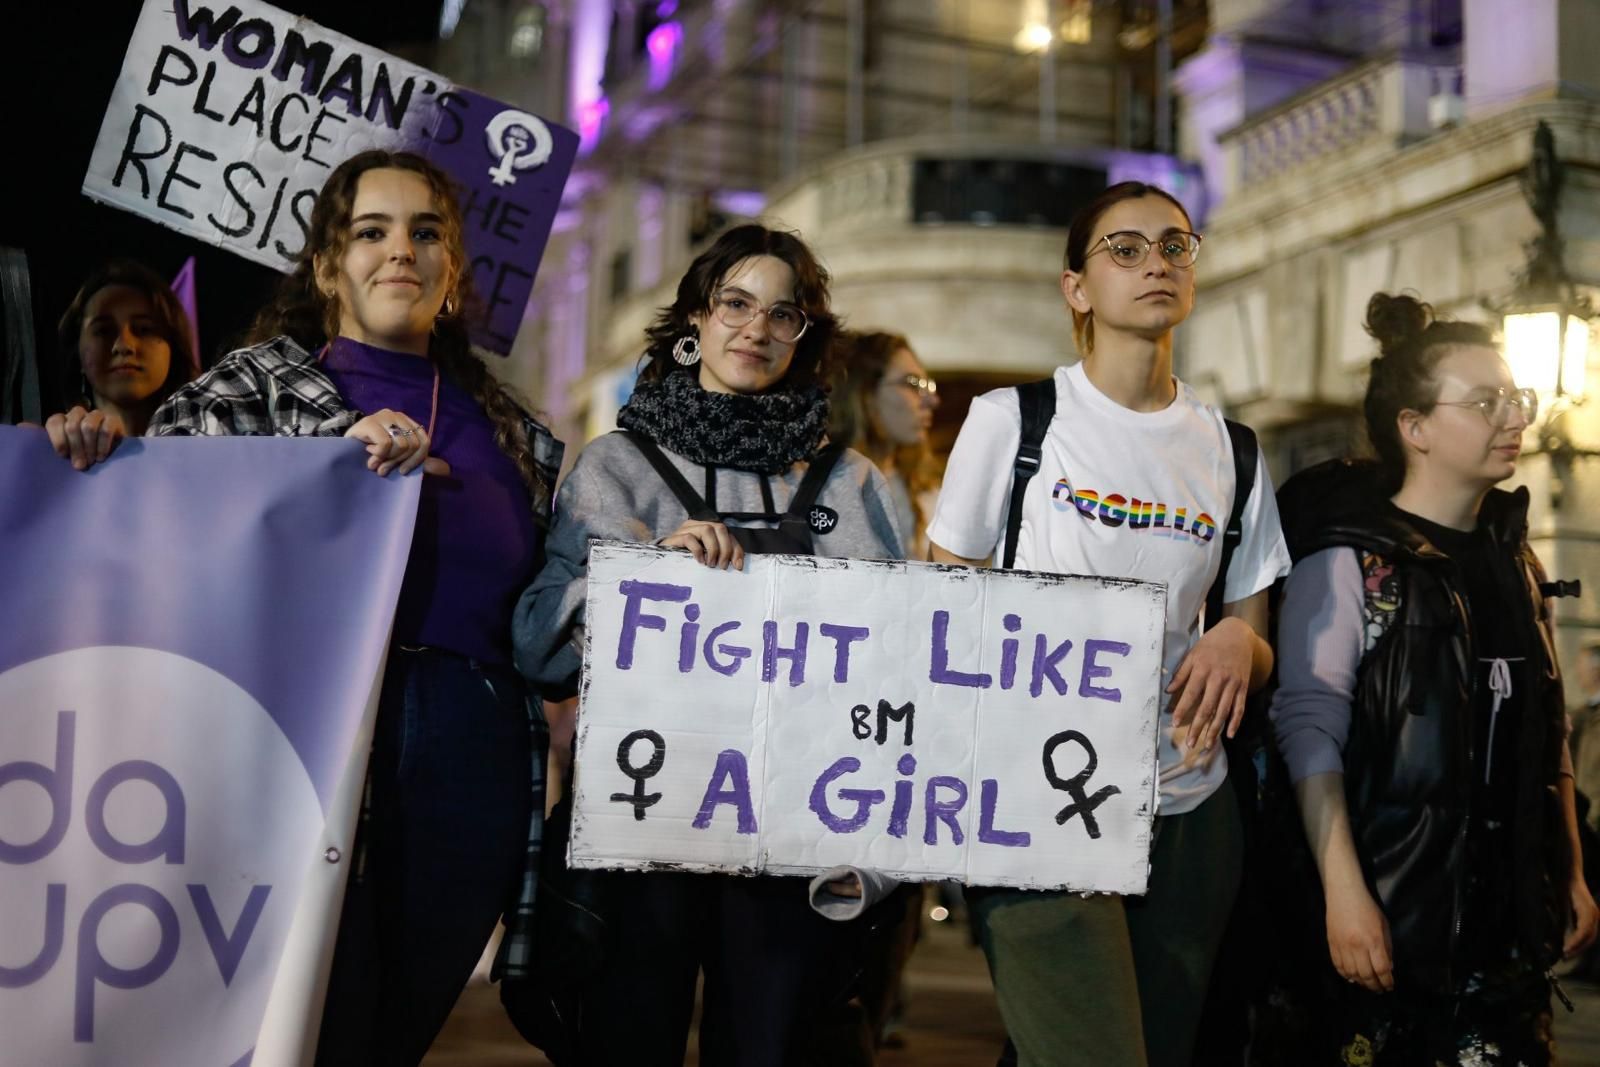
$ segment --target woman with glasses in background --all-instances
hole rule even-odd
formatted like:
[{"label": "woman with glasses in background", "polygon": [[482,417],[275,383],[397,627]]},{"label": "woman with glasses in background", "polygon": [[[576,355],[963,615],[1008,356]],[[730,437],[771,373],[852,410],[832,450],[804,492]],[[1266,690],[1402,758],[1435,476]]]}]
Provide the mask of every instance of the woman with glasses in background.
[{"label": "woman with glasses in background", "polygon": [[1324,897],[1328,987],[1310,992],[1320,1045],[1308,1063],[1545,1065],[1551,1061],[1549,966],[1594,940],[1597,912],[1581,873],[1566,721],[1544,574],[1527,541],[1528,490],[1494,488],[1515,473],[1522,433],[1537,414],[1534,394],[1516,387],[1487,327],[1442,319],[1413,297],[1379,294],[1369,301],[1366,328],[1380,342],[1365,400],[1366,424],[1377,462],[1332,461],[1288,481],[1279,499],[1295,563],[1285,589],[1279,624],[1279,677],[1271,715],[1297,796]]},{"label": "woman with glasses in background", "polygon": [[[1014,549],[1017,569],[1142,579],[1167,583],[1167,609],[1158,746],[1160,803],[1151,850],[1149,888],[1143,898],[1005,889],[968,890],[1002,1013],[1022,1066],[1189,1067],[1212,967],[1239,883],[1243,839],[1236,800],[1223,786],[1229,769],[1219,740],[1238,729],[1248,692],[1266,682],[1273,656],[1266,642],[1266,589],[1289,568],[1268,475],[1259,456],[1242,515],[1242,535],[1225,577],[1222,617],[1201,634],[1202,605],[1221,567],[1223,536],[1238,486],[1231,437],[1221,414],[1172,374],[1172,333],[1193,308],[1199,238],[1184,208],[1167,192],[1128,181],[1111,187],[1079,213],[1070,228],[1061,283],[1082,361],[1054,371],[1055,416],[1043,438],[1039,472],[1028,484]],[[1019,392],[1003,388],[975,399],[951,455],[929,535],[937,562],[980,565],[1001,554],[1023,421]],[[1088,840],[1064,831],[1058,847],[1082,848]]]},{"label": "woman with glasses in background", "polygon": [[[578,688],[588,547],[594,538],[644,542],[684,550],[705,567],[742,569],[747,552],[866,558],[901,557],[892,499],[882,474],[863,456],[827,441],[826,360],[835,332],[826,272],[798,236],[752,224],[730,229],[690,265],[671,304],[650,325],[639,382],[617,419],[622,428],[587,445],[559,492],[547,565],[517,605],[515,632],[518,666],[550,696],[571,695]],[[559,1062],[664,1067],[683,1063],[699,971],[705,972],[699,1063],[765,1067],[813,1060],[823,1017],[849,994],[858,969],[858,926],[822,918],[852,918],[894,886],[864,871],[831,883],[818,879],[819,905],[812,908],[803,878],[664,872],[582,871],[586,921],[605,926],[575,972],[558,976],[553,998],[574,1048],[566,1058],[536,1038]]]},{"label": "woman with glasses in background", "polygon": [[937,386],[903,335],[876,329],[864,332],[842,331],[836,349],[834,382],[830,395],[830,438],[862,453],[884,473],[893,496],[899,532],[911,558],[920,559],[926,556],[925,528],[937,494],[938,476],[928,437],[939,401]]}]

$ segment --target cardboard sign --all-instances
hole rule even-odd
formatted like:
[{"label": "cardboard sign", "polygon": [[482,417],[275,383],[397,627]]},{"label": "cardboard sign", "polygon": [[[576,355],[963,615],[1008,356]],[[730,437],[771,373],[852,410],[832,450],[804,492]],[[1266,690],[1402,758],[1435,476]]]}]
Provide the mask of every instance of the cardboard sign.
[{"label": "cardboard sign", "polygon": [[438,75],[255,0],[210,5],[192,0],[145,0],[82,186],[84,194],[277,269],[285,269],[304,245],[312,204],[332,168],[359,151],[375,148],[416,152],[447,170],[459,185],[473,280],[484,307],[473,342],[500,355],[510,351],[578,144],[576,133],[452,84]]},{"label": "cardboard sign", "polygon": [[806,875],[841,864],[881,870],[907,879],[1137,894],[1145,891],[1157,776],[1155,754],[1165,595],[1161,583],[814,557],[748,556],[744,572],[711,570],[678,551],[601,541],[591,549],[586,614],[586,661],[579,720],[570,862],[577,867],[657,868]]}]

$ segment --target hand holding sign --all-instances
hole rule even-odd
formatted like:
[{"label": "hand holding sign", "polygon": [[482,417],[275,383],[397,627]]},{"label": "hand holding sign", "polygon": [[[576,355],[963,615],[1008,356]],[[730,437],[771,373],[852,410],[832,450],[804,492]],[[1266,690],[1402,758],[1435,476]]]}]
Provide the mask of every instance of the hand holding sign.
[{"label": "hand holding sign", "polygon": [[723,522],[688,519],[671,534],[660,541],[661,547],[687,550],[697,562],[712,568],[729,568],[742,571],[744,563],[744,551]]}]

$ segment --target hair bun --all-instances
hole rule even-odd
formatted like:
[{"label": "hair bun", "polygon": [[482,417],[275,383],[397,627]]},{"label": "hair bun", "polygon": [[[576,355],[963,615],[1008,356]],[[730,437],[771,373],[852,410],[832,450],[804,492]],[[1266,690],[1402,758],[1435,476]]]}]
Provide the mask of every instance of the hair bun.
[{"label": "hair bun", "polygon": [[1381,293],[1373,294],[1369,301],[1366,314],[1365,329],[1379,344],[1385,354],[1396,351],[1420,336],[1433,320],[1433,310],[1431,306],[1410,295]]}]

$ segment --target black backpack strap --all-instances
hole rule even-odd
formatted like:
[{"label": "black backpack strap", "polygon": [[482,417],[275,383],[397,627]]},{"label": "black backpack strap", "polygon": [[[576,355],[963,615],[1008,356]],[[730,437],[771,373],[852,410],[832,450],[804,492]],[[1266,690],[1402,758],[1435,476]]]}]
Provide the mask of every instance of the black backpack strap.
[{"label": "black backpack strap", "polygon": [[688,517],[701,521],[720,521],[719,517],[694,490],[683,475],[666,457],[654,441],[640,434],[621,429],[621,434],[629,440],[651,465],[686,510]]},{"label": "black backpack strap", "polygon": [[1014,566],[1026,487],[1040,468],[1042,457],[1042,444],[1055,413],[1056,389],[1054,377],[1017,385],[1021,417],[1021,436],[1013,467],[1013,477],[1003,545],[1002,567],[1009,570]]},{"label": "black backpack strap", "polygon": [[814,545],[813,529],[809,514],[846,447],[843,443],[830,443],[818,452],[812,459],[796,490],[787,510],[779,519],[778,529],[800,544]]},{"label": "black backpack strap", "polygon": [[846,447],[843,443],[834,442],[827,445],[814,456],[801,480],[786,512],[786,517],[798,517],[805,521],[810,508],[816,503],[826,482],[831,475]]},{"label": "black backpack strap", "polygon": [[1225,418],[1224,423],[1232,445],[1236,483],[1229,518],[1223,533],[1222,554],[1218,572],[1207,594],[1205,604],[1205,627],[1208,631],[1222,619],[1225,583],[1234,552],[1242,541],[1244,509],[1254,488],[1258,456],[1258,443],[1255,433],[1247,426]]}]

